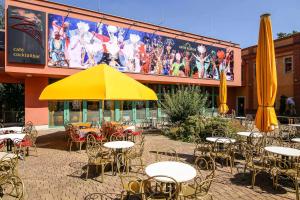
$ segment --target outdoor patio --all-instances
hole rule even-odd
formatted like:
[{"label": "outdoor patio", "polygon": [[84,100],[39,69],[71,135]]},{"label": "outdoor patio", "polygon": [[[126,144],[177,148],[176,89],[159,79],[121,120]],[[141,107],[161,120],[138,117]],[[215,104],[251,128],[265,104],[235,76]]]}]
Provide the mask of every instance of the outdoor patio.
[{"label": "outdoor patio", "polygon": [[[74,151],[69,152],[64,134],[63,129],[54,129],[45,131],[39,131],[39,136],[37,140],[38,152],[37,158],[33,151],[25,160],[19,160],[19,174],[23,181],[25,186],[25,199],[73,199],[101,199],[101,194],[117,197],[122,190],[120,179],[118,176],[114,176],[108,171],[104,177],[104,183],[100,183],[101,176],[93,178],[94,172],[90,173],[89,178],[85,180],[85,169],[88,159],[84,147],[81,153]],[[248,172],[245,176],[240,169],[240,174],[235,167],[231,175],[229,167],[222,168],[217,164],[216,176],[210,191],[215,199],[229,200],[236,199],[295,199],[295,192],[288,192],[291,188],[283,188],[279,187],[276,191],[272,187],[272,181],[267,174],[258,174],[256,184],[254,190],[250,188],[251,184],[251,177]],[[193,164],[193,156],[194,144],[171,140],[163,135],[153,133],[145,133],[145,149],[143,159],[147,165],[155,161],[155,154],[151,151],[163,151],[171,147],[177,151],[180,160]],[[237,162],[235,166],[240,166]]]}]

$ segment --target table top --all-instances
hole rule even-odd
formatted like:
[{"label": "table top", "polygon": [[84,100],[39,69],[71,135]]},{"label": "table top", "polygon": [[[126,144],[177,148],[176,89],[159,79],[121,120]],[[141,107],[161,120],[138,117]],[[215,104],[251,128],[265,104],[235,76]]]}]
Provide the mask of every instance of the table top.
[{"label": "table top", "polygon": [[[260,133],[258,132],[254,132],[247,131],[243,132],[237,132],[237,135],[248,137],[250,137],[250,135],[253,137],[260,137],[264,136]],[[251,134],[252,132],[252,136]]]},{"label": "table top", "polygon": [[0,153],[0,160],[12,159],[17,157],[17,155],[13,153],[1,152]]},{"label": "table top", "polygon": [[121,149],[130,148],[134,146],[134,143],[130,141],[111,141],[113,142],[108,142],[104,143],[104,145],[103,146],[107,148],[116,149]]},{"label": "table top", "polygon": [[300,150],[292,148],[287,147],[273,146],[268,146],[264,148],[266,149],[265,150],[269,152],[285,156],[299,157],[300,155]]},{"label": "table top", "polygon": [[300,143],[300,138],[294,138],[290,140],[293,142]]},{"label": "table top", "polygon": [[210,142],[216,142],[217,140],[217,143],[230,143],[228,142],[235,143],[236,141],[236,140],[231,138],[223,137],[207,137],[206,140]]},{"label": "table top", "polygon": [[15,139],[22,140],[23,140],[26,134],[10,133],[12,134],[1,134],[0,136],[0,140],[6,139],[17,140]]},{"label": "table top", "polygon": [[237,119],[246,119],[246,117],[238,116],[240,117],[234,117]]},{"label": "table top", "polygon": [[[161,175],[168,176],[175,179],[178,183],[185,182],[193,179],[197,174],[196,169],[193,167],[187,164],[181,162],[169,161],[162,161],[164,162],[159,162],[148,165],[145,170],[146,173],[149,177]],[[170,179],[162,177],[159,181],[166,182],[170,182]]]},{"label": "table top", "polygon": [[125,132],[125,130],[130,130],[135,131],[135,126],[123,126]]},{"label": "table top", "polygon": [[16,133],[21,133],[22,131],[22,127],[6,127],[4,128],[0,128],[0,132],[11,131],[18,132]]},{"label": "table top", "polygon": [[300,124],[287,124],[290,126],[296,127],[300,127]]}]

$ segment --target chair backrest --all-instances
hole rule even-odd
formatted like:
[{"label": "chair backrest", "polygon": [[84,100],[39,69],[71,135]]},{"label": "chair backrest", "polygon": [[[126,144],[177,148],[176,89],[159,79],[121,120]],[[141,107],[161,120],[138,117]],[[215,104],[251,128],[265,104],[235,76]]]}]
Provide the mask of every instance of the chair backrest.
[{"label": "chair backrest", "polygon": [[4,124],[0,123],[0,128],[4,128]]},{"label": "chair backrest", "polygon": [[195,161],[195,165],[197,170],[202,177],[203,175],[203,170],[207,171],[210,175],[212,173],[214,177],[216,166],[215,168],[215,163],[214,159],[209,156],[207,157],[197,157]]},{"label": "chair backrest", "polygon": [[213,145],[212,152],[219,154],[219,153],[223,154],[224,152],[228,155],[234,154],[233,153],[234,146],[233,143],[232,144],[231,139],[227,138],[226,139],[222,138],[218,138],[218,140],[217,138]]},{"label": "chair backrest", "polygon": [[157,160],[155,161],[177,161],[179,160],[178,155],[175,149],[171,148],[168,149],[163,151],[155,151],[156,155],[155,159]]},{"label": "chair backrest", "polygon": [[159,175],[158,176],[154,176],[147,179],[142,182],[142,191],[144,198],[142,199],[162,199],[169,200],[178,199],[179,189],[179,185],[175,179],[171,177],[167,176]]},{"label": "chair backrest", "polygon": [[24,126],[22,127],[22,131],[21,132],[26,134],[27,133],[31,133],[31,132],[33,128],[33,123],[31,121],[27,121],[29,122],[26,122]]},{"label": "chair backrest", "polygon": [[125,134],[124,136],[123,132],[117,131],[119,132],[114,132],[114,133],[110,135],[110,141],[124,141],[125,139]]},{"label": "chair backrest", "polygon": [[226,134],[227,131],[223,129],[219,128],[217,128],[213,130],[212,133],[212,137],[226,137],[227,133]]}]

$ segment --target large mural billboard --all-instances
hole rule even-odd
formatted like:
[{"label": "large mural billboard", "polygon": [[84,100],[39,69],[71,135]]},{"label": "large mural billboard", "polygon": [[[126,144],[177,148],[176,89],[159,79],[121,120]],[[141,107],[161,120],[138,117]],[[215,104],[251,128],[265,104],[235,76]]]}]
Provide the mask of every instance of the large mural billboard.
[{"label": "large mural billboard", "polygon": [[78,68],[85,69],[100,63],[105,63],[123,72],[127,72],[158,75],[186,77],[210,79],[219,79],[221,70],[225,70],[227,76],[227,80],[234,80],[234,59],[233,50],[216,47],[167,37],[135,30],[123,28],[105,24],[51,14],[48,15],[49,34],[49,51],[48,66],[67,68]]}]

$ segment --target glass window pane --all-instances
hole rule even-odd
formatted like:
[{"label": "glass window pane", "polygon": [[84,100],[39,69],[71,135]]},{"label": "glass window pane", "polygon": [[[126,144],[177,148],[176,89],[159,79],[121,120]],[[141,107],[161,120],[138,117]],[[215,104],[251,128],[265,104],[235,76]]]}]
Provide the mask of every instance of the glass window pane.
[{"label": "glass window pane", "polygon": [[132,111],[132,101],[121,101],[121,120],[124,121],[131,121],[133,120],[132,117],[133,116]]},{"label": "glass window pane", "polygon": [[87,104],[87,121],[90,122],[95,121],[99,122],[100,121],[99,116],[100,112],[99,114],[99,102],[97,101],[88,101]]},{"label": "glass window pane", "polygon": [[137,121],[139,119],[145,119],[146,117],[146,101],[137,101],[136,104],[136,117]]},{"label": "glass window pane", "polygon": [[56,101],[52,102],[49,102],[49,125],[52,126],[63,126],[64,124],[64,102]]},{"label": "glass window pane", "polygon": [[104,120],[107,121],[114,121],[114,101],[104,101]]},{"label": "glass window pane", "polygon": [[72,101],[70,102],[69,103],[69,107],[70,121],[71,123],[82,122],[82,101]]}]

